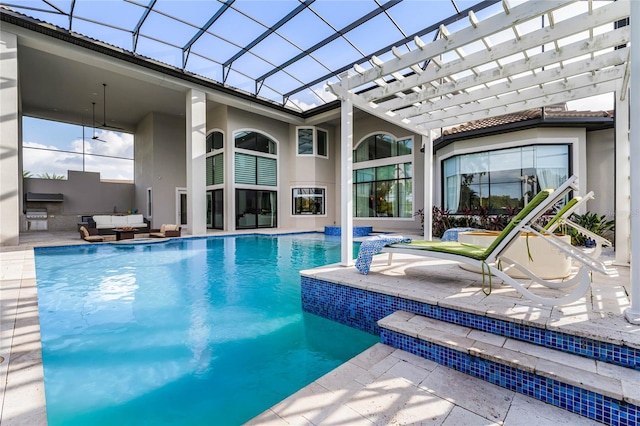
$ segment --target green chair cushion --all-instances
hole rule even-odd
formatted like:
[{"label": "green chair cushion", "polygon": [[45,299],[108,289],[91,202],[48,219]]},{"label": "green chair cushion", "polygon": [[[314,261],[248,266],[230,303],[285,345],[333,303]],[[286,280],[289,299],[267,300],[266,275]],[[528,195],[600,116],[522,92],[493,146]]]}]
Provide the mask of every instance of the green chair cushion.
[{"label": "green chair cushion", "polygon": [[575,197],[569,201],[545,226],[545,229],[550,229],[556,222],[560,221],[565,213],[576,204],[580,201],[581,197]]},{"label": "green chair cushion", "polygon": [[481,261],[486,258],[485,247],[470,244],[446,241],[413,240],[409,243],[391,245],[394,247],[402,247],[430,251],[434,251],[459,255],[474,259]]},{"label": "green chair cushion", "polygon": [[554,192],[554,189],[546,189],[539,192],[506,226],[500,234],[486,250],[485,258],[481,260],[486,259],[489,255],[514,229],[519,223]]},{"label": "green chair cushion", "polygon": [[429,241],[427,240],[414,240],[409,243],[400,243],[390,245],[393,247],[419,249],[429,251],[435,251],[463,256],[481,261],[485,261],[492,252],[515,228],[519,223],[555,191],[552,189],[546,189],[541,191],[511,220],[504,229],[487,248],[470,244],[455,242]]}]

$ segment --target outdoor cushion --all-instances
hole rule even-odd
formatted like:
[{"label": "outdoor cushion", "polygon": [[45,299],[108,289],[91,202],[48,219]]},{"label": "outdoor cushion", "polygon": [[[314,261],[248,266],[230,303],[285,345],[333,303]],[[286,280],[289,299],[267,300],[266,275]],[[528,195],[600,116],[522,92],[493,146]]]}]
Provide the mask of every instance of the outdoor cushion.
[{"label": "outdoor cushion", "polygon": [[87,241],[92,242],[101,242],[103,241],[103,237],[98,235],[90,235],[88,230],[83,226],[80,227],[80,231],[82,234],[82,238]]},{"label": "outdoor cushion", "polygon": [[485,247],[469,244],[449,241],[445,242],[441,241],[417,240],[413,240],[412,242],[404,244],[394,244],[394,247],[404,247],[408,248],[456,254],[482,261],[486,258],[487,254],[486,252],[487,248]]},{"label": "outdoor cushion", "polygon": [[96,228],[111,228],[113,227],[112,222],[112,216],[110,215],[95,215],[94,214],[93,219],[96,224]]},{"label": "outdoor cushion", "polygon": [[127,216],[112,216],[112,223],[113,227],[121,227],[130,226],[129,223]]}]

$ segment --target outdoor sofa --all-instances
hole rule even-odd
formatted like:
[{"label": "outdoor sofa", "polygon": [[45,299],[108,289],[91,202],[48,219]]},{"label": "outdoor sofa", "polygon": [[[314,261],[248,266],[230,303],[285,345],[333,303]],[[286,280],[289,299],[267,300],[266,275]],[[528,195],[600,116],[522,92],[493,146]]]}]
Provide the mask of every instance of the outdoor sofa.
[{"label": "outdoor sofa", "polygon": [[150,222],[141,214],[133,214],[129,215],[94,215],[89,218],[88,223],[88,230],[96,229],[99,235],[111,235],[115,234],[114,229],[129,227],[134,229],[136,233],[148,233],[150,228]]}]

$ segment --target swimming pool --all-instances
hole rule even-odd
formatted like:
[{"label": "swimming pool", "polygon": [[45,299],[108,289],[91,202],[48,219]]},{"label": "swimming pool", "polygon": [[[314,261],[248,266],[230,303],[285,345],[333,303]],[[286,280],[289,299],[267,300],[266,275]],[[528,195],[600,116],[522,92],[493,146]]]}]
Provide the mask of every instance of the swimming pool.
[{"label": "swimming pool", "polygon": [[318,233],[273,237],[255,236],[183,239],[156,244],[132,245],[105,245],[36,249],[36,268],[48,418],[50,425],[76,425],[239,424],[250,419],[378,341],[377,337],[301,311],[299,270],[340,261],[339,241]]}]

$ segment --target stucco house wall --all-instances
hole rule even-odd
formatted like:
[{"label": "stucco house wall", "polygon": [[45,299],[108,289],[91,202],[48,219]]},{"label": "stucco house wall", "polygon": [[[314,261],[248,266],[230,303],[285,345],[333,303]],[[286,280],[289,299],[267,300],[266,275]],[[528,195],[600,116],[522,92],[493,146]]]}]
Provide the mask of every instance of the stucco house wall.
[{"label": "stucco house wall", "polygon": [[[149,113],[139,125],[135,137],[135,151],[136,203],[138,211],[150,219],[152,228],[158,228],[164,223],[177,223],[176,211],[177,213],[176,189],[186,187],[186,134],[184,118],[155,113]],[[152,188],[152,212],[147,212],[147,188]]]},{"label": "stucco house wall", "polygon": [[[49,216],[48,225],[48,231],[72,231],[77,229],[77,223],[81,221],[81,216],[86,215],[102,214],[125,213],[135,207],[135,186],[131,183],[101,182],[99,173],[75,171],[69,170],[67,180],[24,178],[24,192],[63,194],[64,201],[60,203],[56,202],[27,202],[24,208],[46,208]],[[23,215],[22,230],[26,232],[26,222]]]},{"label": "stucco house wall", "polygon": [[587,210],[601,215],[605,215],[609,221],[615,218],[615,139],[613,129],[587,132],[587,161],[588,181],[587,179],[585,190],[595,192],[595,199],[591,200],[587,203]]}]

